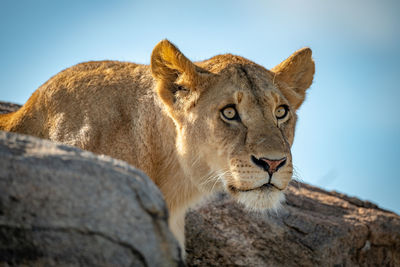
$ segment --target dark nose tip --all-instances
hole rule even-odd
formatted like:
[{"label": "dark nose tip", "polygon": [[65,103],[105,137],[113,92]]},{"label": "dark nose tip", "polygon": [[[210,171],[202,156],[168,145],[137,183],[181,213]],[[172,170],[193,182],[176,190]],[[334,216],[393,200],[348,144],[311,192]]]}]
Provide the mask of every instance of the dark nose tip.
[{"label": "dark nose tip", "polygon": [[251,161],[256,165],[261,168],[262,168],[266,171],[271,175],[276,172],[282,167],[286,164],[286,157],[282,158],[283,159],[274,160],[263,157],[258,159],[254,156],[251,156]]}]

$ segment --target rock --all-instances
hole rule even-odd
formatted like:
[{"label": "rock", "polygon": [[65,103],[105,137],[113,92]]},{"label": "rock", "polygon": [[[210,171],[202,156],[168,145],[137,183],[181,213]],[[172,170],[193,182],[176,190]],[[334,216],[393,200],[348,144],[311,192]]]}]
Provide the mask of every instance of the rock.
[{"label": "rock", "polygon": [[1,102],[0,100],[0,114],[9,113],[17,110],[21,107],[20,105],[7,102]]},{"label": "rock", "polygon": [[167,223],[167,209],[160,192],[147,176],[124,162],[104,156],[97,156],[79,149],[27,136],[10,133],[0,132],[0,266],[169,266],[183,265],[178,244],[169,230]]},{"label": "rock", "polygon": [[271,214],[250,213],[244,210],[241,206],[224,194],[219,194],[188,213],[186,217],[187,260],[188,266],[344,266],[400,266],[400,217],[394,213],[384,210],[369,202],[365,202],[334,192],[328,192],[309,185],[297,182],[293,182],[287,193],[287,201],[285,206],[280,212]]}]

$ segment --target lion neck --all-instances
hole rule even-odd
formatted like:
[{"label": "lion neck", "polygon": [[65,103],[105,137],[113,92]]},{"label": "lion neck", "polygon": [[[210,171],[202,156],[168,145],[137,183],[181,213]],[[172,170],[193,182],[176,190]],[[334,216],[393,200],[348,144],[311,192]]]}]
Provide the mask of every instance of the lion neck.
[{"label": "lion neck", "polygon": [[155,183],[163,194],[169,210],[171,214],[185,212],[187,208],[194,204],[203,196],[208,193],[199,191],[198,187],[188,175],[187,169],[182,162],[182,158],[179,154],[177,132],[175,124],[171,118],[166,113],[161,111],[162,116],[160,116],[153,126],[152,133],[156,132],[159,139],[155,142],[154,141],[152,149],[154,152],[151,161],[152,164],[144,168],[142,167]]}]

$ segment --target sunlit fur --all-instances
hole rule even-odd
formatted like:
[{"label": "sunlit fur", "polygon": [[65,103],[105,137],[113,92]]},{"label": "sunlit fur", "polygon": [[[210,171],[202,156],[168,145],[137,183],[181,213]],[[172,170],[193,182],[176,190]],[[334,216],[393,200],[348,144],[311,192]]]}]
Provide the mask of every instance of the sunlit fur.
[{"label": "sunlit fur", "polygon": [[[314,65],[309,47],[299,50],[270,71],[244,58],[228,54],[217,56],[205,61],[192,63],[170,41],[165,40],[157,44],[152,53],[150,66],[116,61],[106,61],[82,63],[58,73],[39,88],[19,111],[0,116],[0,129],[28,134],[61,142],[126,161],[146,172],[163,193],[170,212],[169,226],[184,249],[184,219],[186,210],[204,196],[219,190],[225,190],[250,210],[272,210],[278,208],[284,197],[283,193],[291,179],[293,170],[290,148],[293,142],[296,119],[296,111],[304,100],[306,89],[312,84]],[[264,187],[269,179],[268,173],[250,161],[252,155],[258,158],[279,159],[286,156],[288,162],[272,176],[271,182],[275,187]],[[227,105],[234,105],[241,120],[230,121],[223,117],[220,112]],[[288,117],[279,120],[275,116],[275,109],[281,105],[287,105],[289,109]]]},{"label": "sunlit fur", "polygon": [[281,204],[285,199],[284,194],[280,191],[273,191],[262,193],[251,191],[239,194],[236,198],[238,202],[242,203],[246,208],[252,211],[277,211],[281,208]]}]

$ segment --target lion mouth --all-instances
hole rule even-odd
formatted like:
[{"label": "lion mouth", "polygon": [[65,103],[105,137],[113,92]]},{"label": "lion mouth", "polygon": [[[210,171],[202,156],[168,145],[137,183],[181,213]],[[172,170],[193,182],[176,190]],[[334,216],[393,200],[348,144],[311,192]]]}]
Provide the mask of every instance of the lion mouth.
[{"label": "lion mouth", "polygon": [[272,183],[268,182],[258,187],[249,189],[241,189],[236,187],[232,185],[229,186],[229,189],[235,192],[246,192],[258,190],[264,191],[265,190],[266,190],[276,189],[280,191],[284,190],[278,187]]}]

